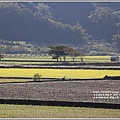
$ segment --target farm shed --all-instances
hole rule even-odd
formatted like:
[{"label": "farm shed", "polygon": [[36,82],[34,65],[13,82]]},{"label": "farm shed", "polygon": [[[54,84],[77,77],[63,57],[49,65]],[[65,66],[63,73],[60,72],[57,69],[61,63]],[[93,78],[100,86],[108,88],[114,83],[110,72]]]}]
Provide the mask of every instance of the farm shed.
[{"label": "farm shed", "polygon": [[111,56],[111,61],[119,61],[119,56]]}]

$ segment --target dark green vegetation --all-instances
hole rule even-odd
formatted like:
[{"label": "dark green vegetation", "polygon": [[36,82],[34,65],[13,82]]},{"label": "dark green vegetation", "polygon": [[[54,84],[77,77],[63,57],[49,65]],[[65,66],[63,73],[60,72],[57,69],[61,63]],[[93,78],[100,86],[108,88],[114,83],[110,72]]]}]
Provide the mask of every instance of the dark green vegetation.
[{"label": "dark green vegetation", "polygon": [[49,55],[54,56],[51,58],[56,59],[57,59],[57,62],[60,57],[60,61],[62,56],[65,62],[66,61],[66,57],[68,56],[72,57],[73,61],[74,61],[75,58],[79,56],[82,56],[81,59],[82,62],[83,60],[83,53],[78,50],[78,49],[72,47],[57,45],[59,46],[51,46],[49,47],[50,51],[49,49]]},{"label": "dark green vegetation", "polygon": [[81,25],[73,26],[72,26],[68,24],[64,24],[60,22],[53,21],[51,17],[52,17],[49,8],[49,6],[42,3],[35,4],[31,3],[0,3],[0,17],[1,21],[0,22],[1,26],[0,33],[0,37],[3,39],[10,40],[14,40],[18,41],[25,40],[25,41],[41,45],[58,44],[76,44],[81,43],[80,39],[85,38],[86,40],[88,35],[87,33],[83,28]]},{"label": "dark green vegetation", "polygon": [[[37,52],[38,54],[41,47],[43,47],[51,45],[62,44],[75,46],[82,50],[84,53],[92,55],[109,55],[112,53],[120,52],[119,47],[119,30],[120,26],[119,22],[120,14],[119,8],[119,3],[86,3],[82,2],[76,3],[46,3],[48,2],[43,3],[39,3],[35,2],[36,3],[22,2],[17,3],[7,2],[0,2],[0,37],[3,41],[1,44],[4,49],[5,49],[5,53],[32,53]],[[20,42],[25,41],[25,44]]]},{"label": "dark green vegetation", "polygon": [[40,47],[39,45],[31,44],[29,42],[21,41],[9,41],[5,40],[4,42],[1,38],[0,43],[0,51],[4,54],[27,54],[34,55],[32,54],[40,55],[44,54],[44,55],[48,53],[48,47],[44,46]]}]

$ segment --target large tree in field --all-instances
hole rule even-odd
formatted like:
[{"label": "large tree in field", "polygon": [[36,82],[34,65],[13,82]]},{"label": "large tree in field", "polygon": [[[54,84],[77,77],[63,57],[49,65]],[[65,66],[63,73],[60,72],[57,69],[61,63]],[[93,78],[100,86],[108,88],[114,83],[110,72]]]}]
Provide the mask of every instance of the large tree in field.
[{"label": "large tree in field", "polygon": [[59,58],[63,57],[65,62],[66,59],[66,56],[68,56],[72,57],[73,61],[74,61],[76,57],[80,56],[81,61],[83,61],[83,53],[79,50],[76,48],[70,46],[59,45],[55,46],[50,46],[49,49],[50,47],[49,54],[50,55],[51,55],[55,58],[57,59],[57,62]]},{"label": "large tree in field", "polygon": [[51,55],[55,58],[57,59],[58,62],[59,57],[64,57],[64,60],[66,55],[67,55],[66,49],[68,48],[66,46],[62,45],[58,45],[56,46],[51,46],[49,47],[50,51],[49,49],[49,55]]}]

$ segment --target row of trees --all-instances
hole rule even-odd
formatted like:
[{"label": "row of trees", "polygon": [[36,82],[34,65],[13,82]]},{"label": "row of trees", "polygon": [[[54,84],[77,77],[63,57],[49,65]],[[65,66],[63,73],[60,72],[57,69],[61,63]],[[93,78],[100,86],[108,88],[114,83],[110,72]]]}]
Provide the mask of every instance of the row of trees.
[{"label": "row of trees", "polygon": [[116,48],[116,43],[115,42],[111,43],[108,43],[106,39],[101,39],[103,40],[92,40],[88,42],[80,48],[84,51],[85,54],[86,52],[86,55],[110,55],[112,52],[112,54],[116,54],[118,51],[117,46]]},{"label": "row of trees", "polygon": [[[66,61],[66,57],[68,56],[72,57],[73,61],[74,61],[76,57],[80,56],[81,61],[83,61],[83,53],[81,51],[74,47],[61,45],[57,45],[55,46],[51,46],[47,49],[49,50],[47,51],[50,56],[52,56],[53,59],[57,59],[57,63],[58,62],[60,57],[60,61],[63,56],[64,61]],[[3,55],[1,51],[0,54],[0,61],[3,57]]]},{"label": "row of trees", "polygon": [[4,54],[32,54],[30,55],[35,54],[42,55],[43,54],[47,54],[48,48],[47,46],[41,46],[29,43],[30,42],[20,41],[9,41],[0,39],[0,51]]},{"label": "row of trees", "polygon": [[51,55],[53,59],[57,59],[57,61],[58,61],[60,57],[60,61],[63,56],[64,61],[66,61],[66,57],[68,56],[72,57],[73,61],[74,61],[76,57],[80,56],[81,61],[83,61],[83,55],[82,51],[81,51],[74,47],[61,45],[56,45],[58,46],[50,46],[49,49],[50,47],[49,51],[49,55]]}]

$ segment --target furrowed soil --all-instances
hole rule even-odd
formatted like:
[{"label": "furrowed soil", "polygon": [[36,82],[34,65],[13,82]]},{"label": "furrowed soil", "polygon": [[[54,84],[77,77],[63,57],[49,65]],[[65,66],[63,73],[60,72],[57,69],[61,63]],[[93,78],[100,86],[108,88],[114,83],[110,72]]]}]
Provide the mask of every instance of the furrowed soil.
[{"label": "furrowed soil", "polygon": [[[0,99],[21,99],[32,100],[51,101],[60,101],[79,102],[86,102],[105,103],[109,103],[120,104],[120,80],[84,80],[76,81],[72,80],[74,81],[51,81],[43,82],[45,81],[40,82],[36,82],[18,83],[8,83],[0,84]],[[104,95],[109,98],[101,98],[105,96]],[[103,93],[101,94],[99,94],[101,92]],[[98,92],[98,94],[97,95],[96,93]],[[108,91],[108,95],[107,93]],[[114,95],[114,99],[113,97]],[[100,97],[98,98],[96,97]]]}]

